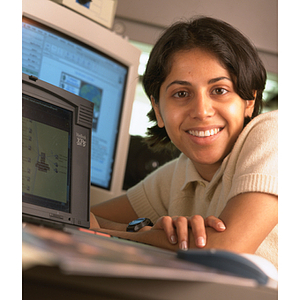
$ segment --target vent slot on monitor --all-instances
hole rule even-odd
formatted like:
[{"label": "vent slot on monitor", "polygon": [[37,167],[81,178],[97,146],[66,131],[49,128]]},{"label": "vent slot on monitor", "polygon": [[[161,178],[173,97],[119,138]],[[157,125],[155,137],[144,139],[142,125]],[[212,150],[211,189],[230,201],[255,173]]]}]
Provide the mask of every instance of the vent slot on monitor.
[{"label": "vent slot on monitor", "polygon": [[77,120],[77,124],[88,127],[89,129],[92,125],[93,121],[93,107],[86,106],[84,105],[80,105],[78,109]]}]

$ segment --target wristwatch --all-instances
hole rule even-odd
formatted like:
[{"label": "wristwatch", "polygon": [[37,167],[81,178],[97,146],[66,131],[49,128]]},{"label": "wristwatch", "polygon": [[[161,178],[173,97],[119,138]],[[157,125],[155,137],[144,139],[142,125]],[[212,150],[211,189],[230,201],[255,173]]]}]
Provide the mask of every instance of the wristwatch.
[{"label": "wristwatch", "polygon": [[140,230],[142,228],[146,226],[153,226],[153,224],[149,218],[138,218],[138,219],[131,221],[128,225],[126,231],[129,232],[136,232]]}]

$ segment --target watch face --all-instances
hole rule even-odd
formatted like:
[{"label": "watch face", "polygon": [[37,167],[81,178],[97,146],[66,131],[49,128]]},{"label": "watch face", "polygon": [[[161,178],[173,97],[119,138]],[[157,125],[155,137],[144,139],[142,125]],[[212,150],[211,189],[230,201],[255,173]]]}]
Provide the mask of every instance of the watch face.
[{"label": "watch face", "polygon": [[141,218],[137,219],[129,223],[130,225],[134,225],[139,224],[145,220],[145,218]]}]

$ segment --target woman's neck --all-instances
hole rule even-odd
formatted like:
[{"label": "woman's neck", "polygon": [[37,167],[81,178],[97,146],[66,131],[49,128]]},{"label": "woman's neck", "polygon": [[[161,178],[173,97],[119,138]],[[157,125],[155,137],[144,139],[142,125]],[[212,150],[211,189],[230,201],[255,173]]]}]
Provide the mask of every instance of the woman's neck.
[{"label": "woman's neck", "polygon": [[222,162],[219,162],[212,165],[206,165],[198,164],[194,162],[193,163],[197,171],[201,177],[205,180],[209,182],[211,181],[214,175],[219,168],[221,166]]}]

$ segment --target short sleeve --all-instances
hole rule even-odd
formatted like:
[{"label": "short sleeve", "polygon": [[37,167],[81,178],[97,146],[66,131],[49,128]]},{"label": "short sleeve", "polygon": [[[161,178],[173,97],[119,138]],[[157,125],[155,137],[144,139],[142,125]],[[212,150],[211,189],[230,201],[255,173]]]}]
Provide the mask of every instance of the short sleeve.
[{"label": "short sleeve", "polygon": [[154,222],[161,216],[168,214],[168,205],[172,180],[174,172],[174,168],[176,167],[177,159],[168,163],[152,173],[148,176],[142,181],[135,186],[131,188],[127,191],[127,195],[130,202],[134,210],[139,217],[148,217]]},{"label": "short sleeve", "polygon": [[272,112],[261,115],[250,122],[240,136],[232,152],[233,157],[237,157],[234,174],[232,180],[232,184],[228,199],[229,199],[241,193],[250,192],[260,192],[278,195],[278,117],[277,112]]}]

